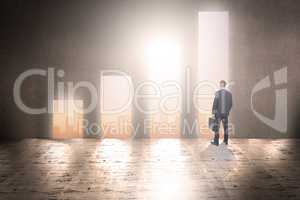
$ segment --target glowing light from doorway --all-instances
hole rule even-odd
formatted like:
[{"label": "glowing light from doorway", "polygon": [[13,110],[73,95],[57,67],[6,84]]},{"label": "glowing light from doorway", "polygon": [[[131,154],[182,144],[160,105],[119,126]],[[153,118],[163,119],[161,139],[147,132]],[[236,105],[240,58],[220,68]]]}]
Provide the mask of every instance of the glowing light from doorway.
[{"label": "glowing light from doorway", "polygon": [[[180,44],[177,40],[171,37],[159,37],[149,41],[145,48],[145,60],[149,74],[148,78],[156,83],[161,86],[168,81],[174,81],[178,83],[181,81],[182,55]],[[147,107],[159,107],[159,112],[151,115],[149,118],[152,121],[146,126],[151,127],[149,130],[150,137],[179,137],[179,131],[180,127],[178,122],[180,114],[179,113],[168,114],[163,111],[160,106],[159,102],[153,99],[147,101]],[[171,87],[160,87],[161,96],[164,96],[168,94],[176,94],[181,91],[179,90],[174,83]],[[164,106],[170,108],[177,108],[180,103],[180,98],[176,98],[170,99],[164,102]],[[177,96],[180,97],[181,93]]]},{"label": "glowing light from doorway", "polygon": [[154,80],[159,82],[165,80],[171,80],[178,79],[180,71],[181,61],[182,57],[181,56],[181,50],[177,42],[167,38],[157,39],[151,41],[146,45],[145,52],[145,62],[149,68],[150,74],[150,79]]},{"label": "glowing light from doorway", "polygon": [[[198,97],[197,102],[197,108],[199,111],[199,124],[207,124],[211,111],[215,90],[217,90],[219,86],[219,81],[223,79],[229,81],[229,11],[205,11],[203,12],[199,12],[198,19],[198,69],[199,73],[198,76],[198,80],[202,82],[201,87],[198,88],[196,92]],[[209,129],[207,129],[207,134],[208,133]]]},{"label": "glowing light from doorway", "polygon": [[71,99],[73,100],[54,100],[53,102],[52,131],[52,138],[55,139],[79,138],[83,137],[83,132],[82,128],[83,116],[82,112],[83,106],[83,101],[81,100],[75,100]]},{"label": "glowing light from doorway", "polygon": [[198,55],[199,75],[200,80],[208,80],[212,82],[218,83],[220,79],[228,80],[228,76],[229,54],[229,15],[227,11],[218,11],[214,12],[199,12],[199,26],[198,49]]},{"label": "glowing light from doorway", "polygon": [[213,100],[213,96],[215,92],[218,88],[218,84],[220,80],[229,80],[229,14],[227,11],[207,11],[203,12],[199,12],[198,49],[198,61],[199,81],[204,81],[208,83],[204,84],[198,92],[198,95],[202,96],[198,105],[199,110],[204,113],[207,112],[211,112],[211,108]]}]

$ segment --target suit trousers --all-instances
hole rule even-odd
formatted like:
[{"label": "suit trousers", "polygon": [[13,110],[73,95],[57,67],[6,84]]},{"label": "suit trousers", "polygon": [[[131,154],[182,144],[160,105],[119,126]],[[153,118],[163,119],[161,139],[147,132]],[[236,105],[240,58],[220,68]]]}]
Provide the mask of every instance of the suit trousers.
[{"label": "suit trousers", "polygon": [[228,141],[228,115],[224,115],[220,114],[221,115],[215,115],[216,121],[215,139],[218,139],[219,137],[219,130],[221,122],[222,122],[222,123],[224,130],[224,141]]}]

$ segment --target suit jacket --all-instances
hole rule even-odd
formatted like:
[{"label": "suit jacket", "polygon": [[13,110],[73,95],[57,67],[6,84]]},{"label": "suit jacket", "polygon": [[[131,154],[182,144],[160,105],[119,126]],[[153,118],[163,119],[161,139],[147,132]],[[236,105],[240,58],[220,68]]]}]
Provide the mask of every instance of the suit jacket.
[{"label": "suit jacket", "polygon": [[231,92],[225,89],[219,89],[215,94],[215,95],[213,103],[212,113],[216,115],[217,116],[228,116],[233,104],[232,100],[232,96]]}]

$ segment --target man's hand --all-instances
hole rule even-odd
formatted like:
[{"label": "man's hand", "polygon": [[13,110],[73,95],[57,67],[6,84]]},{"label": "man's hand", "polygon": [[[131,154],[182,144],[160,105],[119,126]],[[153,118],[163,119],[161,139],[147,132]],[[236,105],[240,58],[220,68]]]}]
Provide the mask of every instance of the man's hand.
[{"label": "man's hand", "polygon": [[215,110],[212,110],[212,113],[213,115],[217,113],[217,110],[213,109]]}]

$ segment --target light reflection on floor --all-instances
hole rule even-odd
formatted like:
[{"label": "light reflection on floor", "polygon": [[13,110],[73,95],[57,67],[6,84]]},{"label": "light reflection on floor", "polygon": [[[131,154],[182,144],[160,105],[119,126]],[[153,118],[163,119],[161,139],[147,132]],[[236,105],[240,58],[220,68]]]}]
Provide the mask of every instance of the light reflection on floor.
[{"label": "light reflection on floor", "polygon": [[[151,173],[149,178],[151,183],[148,189],[154,191],[150,196],[151,199],[165,200],[166,199],[184,199],[184,192],[189,188],[188,183],[188,178],[185,174],[189,172],[188,171],[185,158],[182,154],[181,140],[163,139],[158,141],[151,145],[150,152],[150,157],[156,159],[151,161],[151,165],[147,167]],[[181,171],[177,171],[179,167]]]}]

